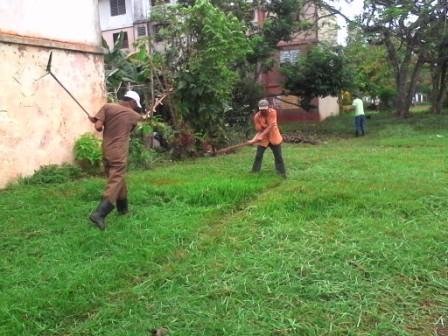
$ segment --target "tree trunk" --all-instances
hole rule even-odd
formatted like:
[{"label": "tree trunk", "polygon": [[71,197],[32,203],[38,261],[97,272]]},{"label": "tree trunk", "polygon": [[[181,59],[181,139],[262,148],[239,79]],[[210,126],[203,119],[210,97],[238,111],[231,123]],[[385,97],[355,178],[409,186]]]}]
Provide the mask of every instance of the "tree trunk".
[{"label": "tree trunk", "polygon": [[396,106],[397,115],[403,118],[409,117],[409,113],[416,87],[418,75],[423,64],[423,58],[419,56],[415,64],[412,64],[410,61],[408,64],[402,63],[400,69],[399,73],[396,77],[397,90],[398,95],[396,101]]},{"label": "tree trunk", "polygon": [[412,95],[410,95],[411,86],[409,82],[408,76],[408,66],[402,65],[399,73],[396,77],[397,95],[395,102],[396,113],[399,117],[404,118],[409,117],[409,111],[412,100]]},{"label": "tree trunk", "polygon": [[444,102],[446,98],[448,91],[447,83],[448,81],[448,61],[443,62],[439,62],[438,64],[433,64],[431,68],[432,86],[432,90],[430,95],[431,105],[431,112],[435,114],[442,114]]},{"label": "tree trunk", "polygon": [[397,96],[395,102],[395,106],[397,115],[403,118],[409,117],[409,112],[416,86],[417,77],[423,64],[423,58],[421,54],[418,57],[416,61],[412,43],[408,45],[403,56],[401,58],[391,38],[390,32],[386,31],[384,34],[384,40],[388,55],[389,62],[390,62],[395,73],[395,79],[397,90]]},{"label": "tree trunk", "polygon": [[407,92],[405,83],[401,82],[403,83],[397,83],[398,87],[397,97],[395,103],[396,113],[399,117],[404,118],[408,117],[409,116],[409,112],[410,104],[407,103]]}]

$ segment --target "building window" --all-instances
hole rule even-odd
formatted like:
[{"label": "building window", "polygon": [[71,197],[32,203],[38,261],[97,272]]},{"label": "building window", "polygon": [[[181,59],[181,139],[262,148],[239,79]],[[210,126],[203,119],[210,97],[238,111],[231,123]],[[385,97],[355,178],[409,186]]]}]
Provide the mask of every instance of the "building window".
[{"label": "building window", "polygon": [[137,29],[137,36],[139,37],[146,36],[146,27],[144,26],[138,26]]},{"label": "building window", "polygon": [[281,50],[280,53],[280,64],[287,63],[296,63],[299,57],[300,53],[301,52],[297,49],[292,49],[294,50]]},{"label": "building window", "polygon": [[126,9],[125,0],[110,0],[111,16],[116,16],[126,14]]},{"label": "building window", "polygon": [[116,44],[120,37],[120,34],[123,34],[121,46],[119,46],[120,49],[127,48],[129,48],[129,44],[127,32],[122,32],[124,31],[118,33],[114,33],[113,36],[114,45]]}]

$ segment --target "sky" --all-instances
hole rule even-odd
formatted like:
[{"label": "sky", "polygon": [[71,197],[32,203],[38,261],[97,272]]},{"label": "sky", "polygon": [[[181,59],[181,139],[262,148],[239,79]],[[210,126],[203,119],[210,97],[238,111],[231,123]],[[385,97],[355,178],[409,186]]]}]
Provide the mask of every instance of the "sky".
[{"label": "sky", "polygon": [[[334,6],[340,10],[343,14],[350,18],[352,18],[362,12],[363,4],[363,0],[353,0],[350,4],[345,0],[333,0],[335,1],[330,1]],[[341,27],[338,33],[338,43],[344,45],[345,45],[345,41],[347,36],[347,31],[345,21],[342,17],[338,15],[337,17],[338,21],[338,25]]]}]

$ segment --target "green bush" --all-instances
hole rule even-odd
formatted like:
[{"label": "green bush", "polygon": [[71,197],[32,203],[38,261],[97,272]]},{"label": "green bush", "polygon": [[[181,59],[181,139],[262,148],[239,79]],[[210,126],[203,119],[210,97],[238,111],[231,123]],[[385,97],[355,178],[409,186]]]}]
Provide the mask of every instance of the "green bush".
[{"label": "green bush", "polygon": [[36,171],[32,176],[22,178],[18,183],[29,185],[47,184],[54,183],[62,183],[81,178],[85,176],[85,173],[79,167],[69,164],[64,164],[60,166],[58,165],[49,165],[43,166]]},{"label": "green bush", "polygon": [[90,133],[84,133],[75,143],[74,150],[75,158],[79,163],[88,162],[89,165],[93,167],[99,167],[102,160],[102,155],[101,142],[94,134]]},{"label": "green bush", "polygon": [[152,165],[155,160],[158,156],[158,153],[157,153],[149,147],[148,140],[152,135],[154,131],[153,125],[149,122],[145,122],[139,124],[131,135],[129,149],[128,164],[129,168],[134,169],[138,168],[149,169]]},{"label": "green bush", "polygon": [[397,94],[395,88],[389,87],[384,87],[380,89],[379,96],[381,103],[381,107],[384,109],[390,108],[392,107]]}]

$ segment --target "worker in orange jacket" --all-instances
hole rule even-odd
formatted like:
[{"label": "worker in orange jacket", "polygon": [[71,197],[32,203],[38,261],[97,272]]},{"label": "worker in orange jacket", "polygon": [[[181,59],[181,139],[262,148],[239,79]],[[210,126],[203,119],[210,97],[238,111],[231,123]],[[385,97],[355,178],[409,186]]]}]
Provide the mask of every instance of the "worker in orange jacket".
[{"label": "worker in orange jacket", "polygon": [[254,122],[257,133],[253,139],[248,142],[253,144],[257,144],[257,150],[252,169],[252,172],[258,172],[260,171],[264,153],[267,147],[270,147],[273,153],[275,161],[275,167],[278,174],[285,178],[286,178],[286,172],[281,150],[281,144],[283,140],[282,136],[280,133],[277,123],[277,112],[274,108],[270,108],[267,99],[261,99],[258,105],[259,110],[254,117]]}]

